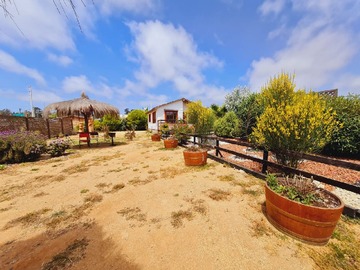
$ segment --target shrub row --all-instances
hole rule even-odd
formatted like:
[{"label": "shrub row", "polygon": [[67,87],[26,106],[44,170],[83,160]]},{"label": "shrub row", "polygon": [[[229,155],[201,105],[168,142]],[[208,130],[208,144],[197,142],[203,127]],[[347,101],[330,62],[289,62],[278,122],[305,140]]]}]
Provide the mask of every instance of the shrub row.
[{"label": "shrub row", "polygon": [[57,139],[50,142],[48,146],[46,143],[48,139],[43,135],[37,132],[27,131],[7,131],[3,132],[0,132],[0,164],[9,163],[19,163],[28,161],[32,161],[36,160],[40,158],[41,154],[48,153],[52,156],[59,156],[64,154],[66,149],[69,149],[71,141],[67,139]]}]

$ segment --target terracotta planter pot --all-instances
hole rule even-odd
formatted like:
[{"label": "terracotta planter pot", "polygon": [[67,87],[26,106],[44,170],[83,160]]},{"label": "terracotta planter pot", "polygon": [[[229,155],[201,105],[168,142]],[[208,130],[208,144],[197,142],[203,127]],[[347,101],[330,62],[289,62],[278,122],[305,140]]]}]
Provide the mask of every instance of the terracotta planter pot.
[{"label": "terracotta planter pot", "polygon": [[283,232],[292,236],[297,239],[307,243],[319,245],[324,245],[329,241],[344,208],[344,203],[336,195],[330,194],[341,202],[340,206],[336,208],[323,208],[306,205],[290,200],[278,194],[269,188],[267,183],[265,187],[266,203],[266,209],[268,220],[278,229]]},{"label": "terracotta planter pot", "polygon": [[160,141],[161,137],[160,134],[152,134],[151,136],[151,140],[154,141]]},{"label": "terracotta planter pot", "polygon": [[186,150],[183,152],[185,163],[185,165],[190,166],[198,166],[205,165],[207,162],[207,152],[206,150],[198,151],[190,151]]},{"label": "terracotta planter pot", "polygon": [[178,140],[174,139],[166,139],[165,138],[164,143],[165,148],[176,148],[178,145]]}]

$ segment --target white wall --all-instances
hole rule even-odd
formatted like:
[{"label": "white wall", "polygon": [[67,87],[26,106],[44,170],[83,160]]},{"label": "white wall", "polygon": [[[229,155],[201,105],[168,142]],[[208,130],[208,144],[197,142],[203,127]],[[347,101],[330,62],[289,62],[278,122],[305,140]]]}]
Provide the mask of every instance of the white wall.
[{"label": "white wall", "polygon": [[186,104],[184,104],[182,100],[180,100],[173,103],[168,104],[160,107],[156,110],[156,123],[152,123],[152,113],[151,116],[151,122],[148,121],[148,129],[152,131],[157,131],[157,124],[159,120],[165,120],[164,118],[165,110],[173,110],[178,111],[178,120],[182,120],[183,118],[184,111],[186,110]]}]

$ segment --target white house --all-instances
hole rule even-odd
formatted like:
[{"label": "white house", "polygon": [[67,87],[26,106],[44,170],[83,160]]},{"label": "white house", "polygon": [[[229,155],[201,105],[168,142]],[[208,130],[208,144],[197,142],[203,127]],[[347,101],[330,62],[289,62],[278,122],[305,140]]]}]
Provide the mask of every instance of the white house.
[{"label": "white house", "polygon": [[176,123],[179,120],[185,120],[185,116],[184,112],[186,111],[187,105],[190,101],[184,98],[182,98],[165,104],[163,104],[155,107],[148,111],[148,129],[152,131],[158,131],[161,125],[165,123],[172,124]]}]

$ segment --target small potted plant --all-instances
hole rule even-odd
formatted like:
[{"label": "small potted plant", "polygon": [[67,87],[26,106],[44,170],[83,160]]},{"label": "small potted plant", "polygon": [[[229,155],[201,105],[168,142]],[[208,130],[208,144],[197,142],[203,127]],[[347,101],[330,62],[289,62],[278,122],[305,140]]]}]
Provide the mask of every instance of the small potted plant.
[{"label": "small potted plant", "polygon": [[155,133],[151,135],[151,140],[154,141],[160,141],[161,139],[161,134],[159,133]]},{"label": "small potted plant", "polygon": [[308,179],[300,176],[278,178],[274,175],[268,173],[267,178],[267,182],[265,186],[266,206],[266,213],[269,221],[279,230],[295,238],[307,243],[319,245],[325,245],[329,240],[343,211],[344,204],[340,198],[333,194],[323,189],[319,188],[313,183],[312,179]]},{"label": "small potted plant", "polygon": [[207,150],[203,148],[196,146],[192,146],[187,148],[183,151],[183,154],[186,167],[187,166],[201,166],[206,164],[207,162]]},{"label": "small potted plant", "polygon": [[176,148],[178,145],[178,140],[173,136],[171,136],[165,139],[164,140],[164,144],[165,148]]}]

